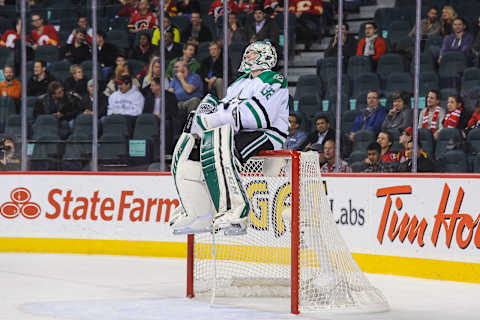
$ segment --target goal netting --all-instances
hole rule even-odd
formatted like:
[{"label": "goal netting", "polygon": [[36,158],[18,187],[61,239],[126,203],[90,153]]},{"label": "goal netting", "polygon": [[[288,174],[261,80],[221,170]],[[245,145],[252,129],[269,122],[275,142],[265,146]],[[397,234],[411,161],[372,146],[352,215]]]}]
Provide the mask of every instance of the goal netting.
[{"label": "goal netting", "polygon": [[226,236],[221,233],[188,235],[187,295],[191,297],[202,294],[232,297],[291,297],[291,312],[375,312],[388,310],[388,305],[382,293],[371,285],[353,258],[338,230],[328,203],[319,168],[318,154],[314,152],[272,151],[250,159],[242,169],[242,179],[252,206],[247,234],[239,236]]}]

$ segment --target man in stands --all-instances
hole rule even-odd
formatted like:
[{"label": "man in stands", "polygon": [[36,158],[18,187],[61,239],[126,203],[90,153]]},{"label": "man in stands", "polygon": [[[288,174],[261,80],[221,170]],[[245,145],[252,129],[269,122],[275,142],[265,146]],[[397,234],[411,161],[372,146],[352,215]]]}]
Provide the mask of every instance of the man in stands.
[{"label": "man in stands", "polygon": [[315,120],[316,130],[310,134],[307,140],[308,144],[305,148],[306,151],[312,145],[318,143],[323,145],[327,140],[331,140],[335,141],[335,134],[334,130],[330,128],[330,121],[328,117],[324,115],[319,115]]},{"label": "man in stands", "polygon": [[60,59],[65,59],[69,60],[73,64],[81,64],[83,61],[91,59],[90,47],[85,42],[86,32],[82,29],[78,29],[75,33],[75,37],[72,44],[68,44],[61,48]]},{"label": "man in stands", "polygon": [[352,125],[351,132],[348,139],[352,142],[354,141],[354,137],[357,132],[361,130],[369,130],[373,131],[376,135],[380,130],[383,122],[387,114],[388,110],[384,107],[379,104],[379,93],[374,90],[370,90],[367,95],[367,107],[359,111]]},{"label": "man in stands", "polygon": [[406,93],[395,91],[392,96],[393,106],[388,112],[382,124],[382,130],[386,130],[395,129],[400,131],[408,127],[412,126],[413,121],[412,117],[413,117],[412,111],[407,104],[408,97]]},{"label": "man in stands", "polygon": [[71,44],[74,42],[76,33],[78,29],[83,30],[85,33],[85,38],[84,42],[90,46],[91,48],[92,42],[93,31],[92,29],[88,24],[88,20],[86,16],[82,15],[80,15],[77,20],[77,28],[75,28],[69,36],[66,42],[67,44]]},{"label": "man in stands", "polygon": [[405,129],[404,129],[402,133],[399,137],[399,144],[403,146],[403,148],[399,153],[398,158],[400,163],[401,163],[407,160],[407,153],[406,155],[408,142],[412,140],[413,138],[413,127],[409,127]]},{"label": "man in stands", "polygon": [[97,50],[98,58],[98,62],[101,68],[102,74],[102,80],[108,80],[109,76],[113,69],[116,63],[115,61],[118,55],[118,49],[112,44],[105,41],[105,36],[103,32],[97,32],[97,43],[98,47]]},{"label": "man in stands", "polygon": [[283,147],[288,150],[302,150],[307,140],[307,136],[305,132],[299,129],[301,125],[301,118],[296,115],[297,114],[291,113],[288,118],[289,124],[289,132],[287,138]]},{"label": "man in stands", "polygon": [[47,72],[47,66],[45,61],[41,60],[34,61],[33,76],[29,81],[27,85],[27,96],[38,96],[47,93],[49,83],[50,83],[56,79]]},{"label": "man in stands", "polygon": [[56,30],[53,25],[44,24],[44,21],[41,15],[37,13],[33,13],[31,17],[32,25],[34,28],[32,31],[31,36],[33,43],[32,48],[35,49],[39,46],[47,45],[54,46],[59,46],[60,44],[58,34]]},{"label": "man in stands", "polygon": [[445,36],[443,40],[442,47],[440,51],[440,55],[437,62],[441,63],[441,59],[445,52],[454,51],[462,52],[468,56],[473,43],[473,35],[465,30],[466,28],[466,24],[462,18],[456,17],[458,18],[454,19],[452,27],[453,31],[451,34]]},{"label": "man in stands", "polygon": [[323,32],[322,27],[322,22],[323,8],[321,0],[294,0],[290,2],[289,11],[295,13],[297,26],[297,38],[305,41],[305,49],[309,50],[313,41],[317,39],[321,36]]},{"label": "man in stands", "polygon": [[173,79],[174,75],[174,67],[177,61],[183,61],[187,63],[190,72],[195,73],[197,72],[200,67],[200,63],[194,58],[196,48],[194,44],[192,43],[186,43],[183,47],[183,53],[182,57],[181,57],[171,60],[166,69],[165,74],[168,79]]},{"label": "man in stands", "polygon": [[168,66],[171,60],[181,57],[183,53],[183,49],[182,45],[178,43],[173,41],[174,36],[172,32],[170,31],[166,31],[165,34],[165,62]]},{"label": "man in stands", "polygon": [[212,41],[212,37],[211,33],[209,29],[206,25],[202,24],[202,20],[201,16],[199,12],[193,12],[191,16],[191,21],[184,30],[181,35],[181,40],[191,42],[197,46],[201,43],[200,42]]},{"label": "man in stands", "polygon": [[[204,81],[204,88],[207,93],[209,92],[214,94],[220,99],[224,98],[224,93],[223,66],[222,51],[220,45],[216,42],[211,42],[209,46],[209,50],[210,56],[206,58],[202,61],[201,66],[198,73]],[[229,63],[228,74],[231,75],[230,65]]]},{"label": "man in stands", "polygon": [[156,14],[150,11],[150,5],[148,0],[141,0],[138,6],[138,10],[135,11],[131,14],[130,19],[128,24],[129,32],[134,34],[142,30],[153,29],[158,27],[158,19]]},{"label": "man in stands", "polygon": [[380,131],[377,137],[377,142],[381,147],[381,151],[380,155],[381,157],[381,161],[384,163],[398,162],[398,154],[390,150],[392,145],[393,145],[393,137],[391,133],[387,131]]},{"label": "man in stands", "polygon": [[347,173],[352,172],[352,170],[348,163],[342,159],[340,159],[340,166],[338,171],[336,171],[336,149],[334,140],[326,140],[323,147],[324,155],[327,162],[322,165],[320,169],[321,173],[327,173],[336,172]]},{"label": "man in stands", "polygon": [[363,172],[392,172],[392,168],[381,161],[381,147],[377,142],[373,142],[368,146],[367,151],[367,155],[369,156],[365,159],[365,163],[369,165],[368,166]]},{"label": "man in stands", "polygon": [[376,23],[372,22],[365,23],[365,37],[359,40],[356,55],[358,56],[362,55],[371,57],[374,63],[376,63],[380,57],[386,53],[387,48],[385,39],[377,35],[377,27]]},{"label": "man in stands", "polygon": [[[165,33],[170,31],[173,35],[173,42],[178,43],[180,42],[181,38],[179,29],[172,24],[169,16],[165,15],[164,18],[164,29]],[[159,46],[160,36],[160,29],[156,28],[152,36],[152,44],[156,46]]]},{"label": "man in stands", "polygon": [[[421,39],[425,39],[431,36],[441,35],[442,26],[438,18],[438,9],[432,6],[427,13],[427,17],[420,22],[422,27],[421,32]],[[414,25],[412,29],[408,35],[413,38],[416,36],[416,26]]]},{"label": "man in stands", "polygon": [[279,35],[278,27],[275,21],[267,19],[266,15],[262,8],[257,8],[254,12],[254,19],[255,23],[250,25],[250,26],[247,30],[247,37],[250,42],[261,41],[265,41],[270,42],[275,45],[278,45]]},{"label": "man in stands", "polygon": [[17,99],[20,99],[21,93],[21,82],[15,79],[15,70],[13,66],[5,66],[3,72],[5,79],[6,80],[1,81],[0,84],[0,95],[2,96],[6,96]]},{"label": "man in stands", "polygon": [[[343,23],[342,30],[342,52],[344,59],[344,66],[347,66],[348,60],[350,57],[355,55],[356,51],[357,45],[356,41],[354,37],[348,33],[349,27],[347,23]],[[338,36],[339,28],[337,23],[336,27],[335,34],[330,43],[329,46],[325,52],[325,57],[336,57],[338,52]]]},{"label": "man in stands", "polygon": [[198,74],[189,71],[189,65],[184,61],[180,60],[175,63],[175,77],[170,82],[168,90],[176,95],[178,102],[178,108],[187,114],[196,109],[203,95],[203,84],[202,80]]},{"label": "man in stands", "polygon": [[[422,143],[418,139],[417,158],[417,172],[434,172],[434,165],[430,158],[429,159],[427,155],[422,148]],[[407,160],[400,164],[396,171],[400,172],[411,172],[412,168],[413,144],[413,140],[410,140],[407,145],[406,156],[407,156]]]},{"label": "man in stands", "polygon": [[432,134],[433,134],[438,130],[444,126],[442,125],[445,115],[444,109],[440,106],[439,95],[438,91],[434,90],[430,90],[427,96],[427,107],[424,109],[422,109],[419,115],[419,127],[422,128],[431,130]]}]

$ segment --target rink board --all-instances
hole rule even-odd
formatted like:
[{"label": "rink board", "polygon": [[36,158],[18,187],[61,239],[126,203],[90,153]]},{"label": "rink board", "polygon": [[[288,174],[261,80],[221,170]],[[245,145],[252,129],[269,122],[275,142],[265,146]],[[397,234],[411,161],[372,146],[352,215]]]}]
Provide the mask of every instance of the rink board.
[{"label": "rink board", "polygon": [[[360,266],[366,272],[480,283],[480,219],[478,199],[480,192],[480,175],[445,175],[331,174],[325,176],[328,197],[334,218],[340,231]],[[173,209],[179,204],[171,176],[167,174],[151,173],[25,173],[4,173],[0,196],[0,252],[33,252],[101,254],[170,257],[186,257],[185,237],[173,237],[168,227],[168,220]],[[266,247],[259,246],[250,250],[276,252]]]}]

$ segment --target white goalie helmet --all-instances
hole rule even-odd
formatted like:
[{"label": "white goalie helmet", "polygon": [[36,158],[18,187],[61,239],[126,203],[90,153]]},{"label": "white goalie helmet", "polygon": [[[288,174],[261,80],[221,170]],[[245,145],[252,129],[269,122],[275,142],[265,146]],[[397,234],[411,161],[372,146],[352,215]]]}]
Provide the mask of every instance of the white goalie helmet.
[{"label": "white goalie helmet", "polygon": [[246,48],[242,58],[242,62],[238,71],[246,73],[256,70],[270,70],[276,65],[277,61],[277,55],[276,51],[274,47],[271,43],[263,41],[257,41],[252,43]]}]

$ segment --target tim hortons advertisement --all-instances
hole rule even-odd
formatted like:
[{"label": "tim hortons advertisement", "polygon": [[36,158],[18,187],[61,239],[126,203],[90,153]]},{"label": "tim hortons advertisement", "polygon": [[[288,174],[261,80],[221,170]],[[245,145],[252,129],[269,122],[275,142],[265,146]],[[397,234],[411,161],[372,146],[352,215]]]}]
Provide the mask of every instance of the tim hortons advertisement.
[{"label": "tim hortons advertisement", "polygon": [[345,240],[353,252],[437,259],[444,259],[471,262],[480,262],[480,214],[478,198],[480,187],[480,178],[426,178],[421,177],[407,178],[360,178],[334,177],[326,178],[328,195],[334,217]]}]

